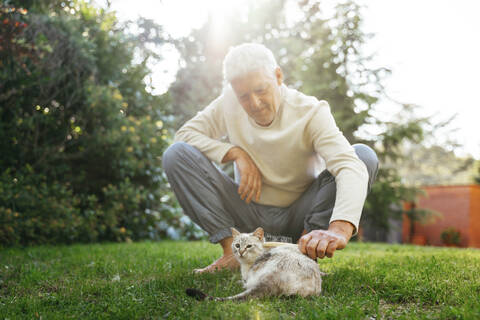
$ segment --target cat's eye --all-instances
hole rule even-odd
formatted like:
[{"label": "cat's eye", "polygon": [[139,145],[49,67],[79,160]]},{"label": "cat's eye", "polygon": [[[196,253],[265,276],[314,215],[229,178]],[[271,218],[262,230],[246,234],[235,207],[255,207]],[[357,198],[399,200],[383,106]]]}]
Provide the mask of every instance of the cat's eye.
[{"label": "cat's eye", "polygon": [[251,248],[253,246],[249,244],[250,245],[245,246],[248,248]]},{"label": "cat's eye", "polygon": [[234,246],[237,248],[240,248],[240,245],[238,243]]}]

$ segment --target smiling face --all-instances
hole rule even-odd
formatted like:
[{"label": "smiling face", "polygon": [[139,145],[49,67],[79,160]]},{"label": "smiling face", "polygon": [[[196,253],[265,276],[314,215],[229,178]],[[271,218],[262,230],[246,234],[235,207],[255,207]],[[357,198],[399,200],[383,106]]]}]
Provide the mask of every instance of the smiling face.
[{"label": "smiling face", "polygon": [[268,126],[273,122],[277,110],[281,102],[281,97],[280,86],[283,81],[283,74],[280,68],[275,69],[275,75],[270,74],[264,70],[259,70],[250,72],[243,76],[239,76],[231,81],[231,85],[236,95],[239,102],[248,115],[258,124],[262,126]]}]

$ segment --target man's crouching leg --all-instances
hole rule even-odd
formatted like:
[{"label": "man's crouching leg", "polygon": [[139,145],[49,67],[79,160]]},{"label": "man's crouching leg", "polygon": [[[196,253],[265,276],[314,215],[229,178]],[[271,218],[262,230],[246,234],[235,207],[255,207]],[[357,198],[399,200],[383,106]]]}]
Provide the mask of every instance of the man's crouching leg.
[{"label": "man's crouching leg", "polygon": [[353,147],[356,153],[360,160],[362,160],[365,164],[369,175],[368,188],[368,192],[370,192],[372,186],[376,179],[378,171],[379,165],[379,161],[377,156],[374,150],[368,146],[364,144],[354,144]]},{"label": "man's crouching leg", "polygon": [[[298,216],[292,215],[296,219],[290,223],[295,226],[296,233],[294,236],[295,241],[305,234],[313,230],[327,230],[329,226],[329,222],[334,208],[336,196],[336,187],[335,178],[326,170],[319,175],[319,176],[310,187],[294,205],[289,209]],[[369,175],[368,186],[368,191],[370,191],[378,173],[379,161],[375,151],[368,146],[363,144],[355,144],[353,147],[358,157],[366,166]],[[297,213],[306,213],[305,215]]]},{"label": "man's crouching leg", "polygon": [[163,167],[171,187],[186,215],[210,235],[209,240],[213,243],[220,243],[223,249],[223,256],[205,268],[194,270],[198,272],[211,272],[225,268],[235,268],[239,265],[232,253],[232,238],[230,227],[238,226],[239,222],[234,220],[234,216],[239,208],[234,208],[235,198],[239,198],[236,191],[236,186],[230,178],[218,170],[200,151],[186,143],[178,142],[169,147],[163,154]]}]

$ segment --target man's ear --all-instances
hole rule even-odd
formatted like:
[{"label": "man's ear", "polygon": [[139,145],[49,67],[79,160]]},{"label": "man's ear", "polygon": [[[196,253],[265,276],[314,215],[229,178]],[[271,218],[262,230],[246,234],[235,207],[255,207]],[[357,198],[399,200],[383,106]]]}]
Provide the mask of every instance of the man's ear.
[{"label": "man's ear", "polygon": [[264,232],[263,228],[259,227],[253,232],[253,235],[257,237],[262,241],[264,238]]},{"label": "man's ear", "polygon": [[280,86],[283,82],[283,73],[280,67],[277,67],[275,70],[275,75],[277,83],[277,85],[279,85]]},{"label": "man's ear", "polygon": [[232,235],[233,237],[237,237],[239,234],[240,236],[240,232],[234,228],[233,227],[229,228],[231,229]]}]

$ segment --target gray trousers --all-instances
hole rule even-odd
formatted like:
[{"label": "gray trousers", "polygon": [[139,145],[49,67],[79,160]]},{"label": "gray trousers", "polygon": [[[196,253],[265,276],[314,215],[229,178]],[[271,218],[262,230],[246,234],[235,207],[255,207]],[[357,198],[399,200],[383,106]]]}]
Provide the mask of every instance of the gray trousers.
[{"label": "gray trousers", "polygon": [[[279,240],[289,242],[296,242],[300,237],[303,230],[327,229],[335,202],[336,190],[335,178],[326,170],[318,176],[300,198],[288,207],[278,207],[260,204],[253,202],[248,204],[241,199],[237,191],[239,186],[235,181],[219,169],[197,149],[184,142],[177,142],[170,146],[163,154],[163,166],[171,186],[178,200],[186,215],[209,234],[211,243],[216,243],[225,238],[231,236],[230,227],[234,227],[241,232],[251,232],[261,225],[270,239],[266,240]],[[366,165],[369,174],[368,191],[374,182],[378,169],[378,159],[374,151],[369,146],[358,144],[353,146],[358,156]],[[284,237],[279,239],[274,236]]]}]

